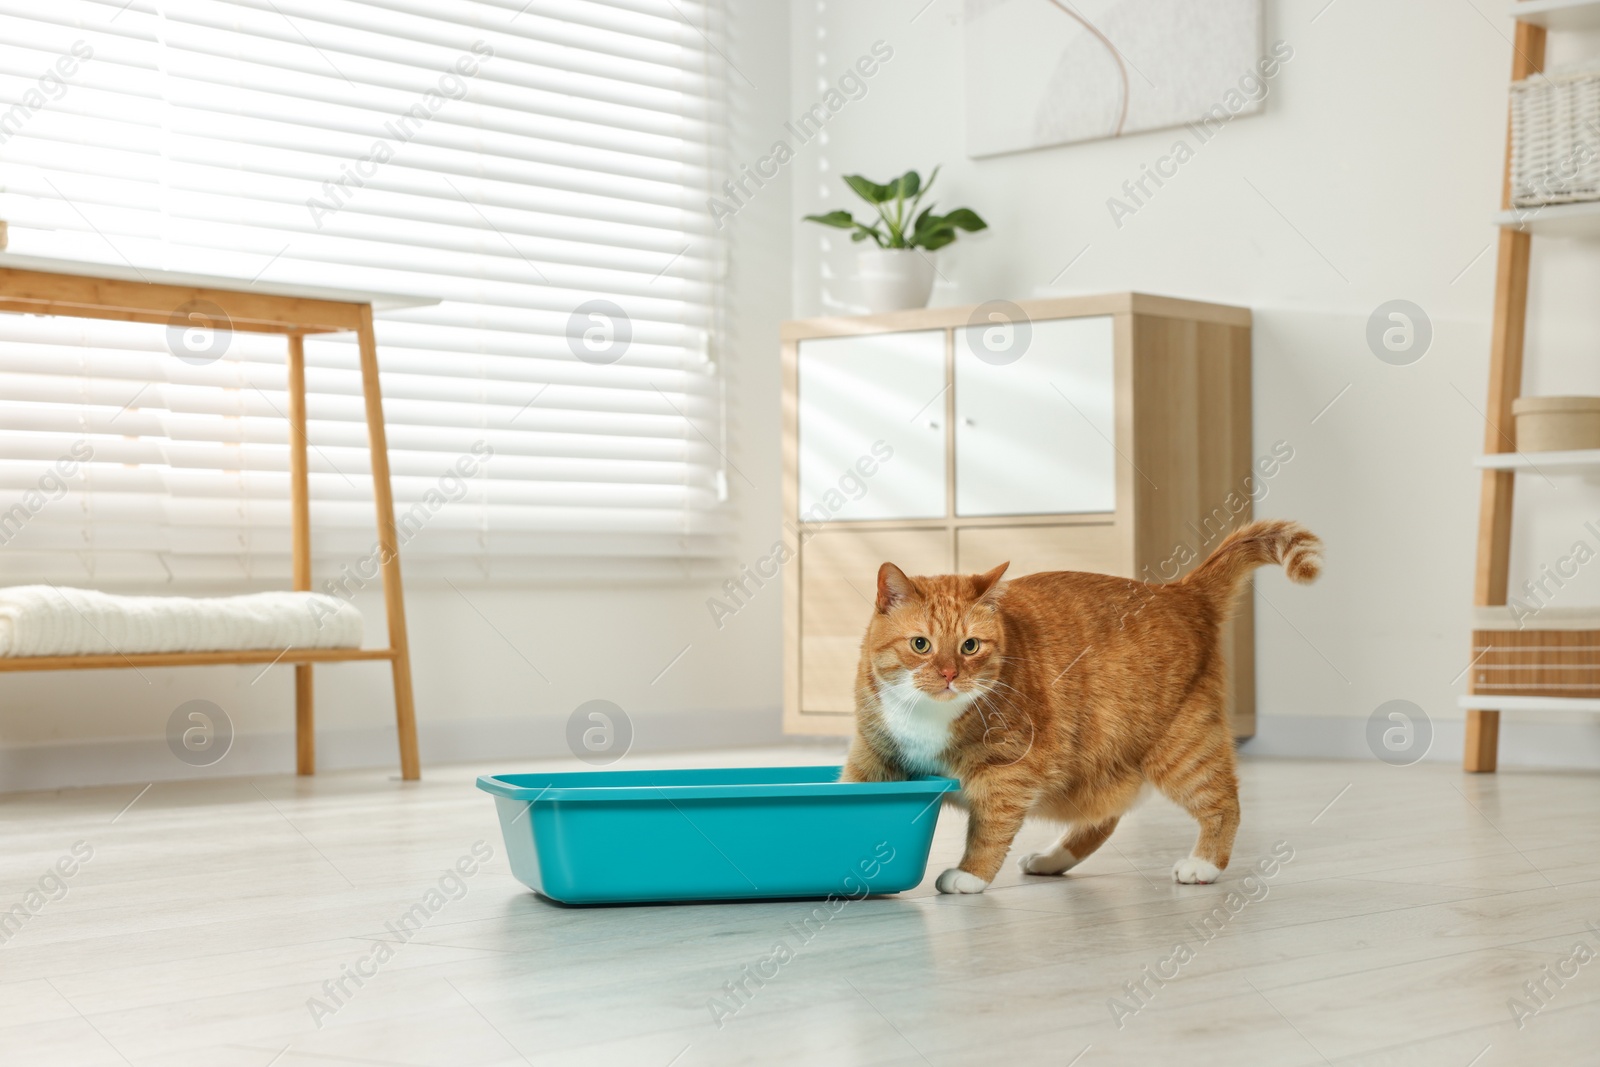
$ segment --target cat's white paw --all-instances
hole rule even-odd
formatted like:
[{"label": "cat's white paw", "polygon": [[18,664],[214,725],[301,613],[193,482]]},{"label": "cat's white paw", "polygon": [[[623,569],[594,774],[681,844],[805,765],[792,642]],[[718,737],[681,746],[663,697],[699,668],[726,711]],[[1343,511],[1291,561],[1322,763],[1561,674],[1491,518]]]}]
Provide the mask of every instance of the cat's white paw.
[{"label": "cat's white paw", "polygon": [[952,868],[941,873],[936,880],[936,889],[942,894],[974,894],[981,893],[988,887],[989,882],[958,868]]},{"label": "cat's white paw", "polygon": [[1179,884],[1209,884],[1214,882],[1220,874],[1220,868],[1205,860],[1192,855],[1177,862],[1173,869],[1173,877]]},{"label": "cat's white paw", "polygon": [[1047,853],[1032,853],[1022,856],[1018,863],[1020,868],[1025,874],[1044,875],[1057,875],[1062,874],[1076,866],[1079,861],[1069,852],[1063,849],[1057,849]]}]

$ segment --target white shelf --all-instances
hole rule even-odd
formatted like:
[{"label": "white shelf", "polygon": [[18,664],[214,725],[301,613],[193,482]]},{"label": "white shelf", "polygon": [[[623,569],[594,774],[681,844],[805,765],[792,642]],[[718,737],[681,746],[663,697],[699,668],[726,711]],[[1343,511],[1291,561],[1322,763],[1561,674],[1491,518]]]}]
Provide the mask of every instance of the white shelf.
[{"label": "white shelf", "polygon": [[1495,226],[1522,230],[1536,235],[1595,239],[1600,238],[1600,201],[1523,208],[1497,213],[1493,219]]},{"label": "white shelf", "polygon": [[1578,31],[1600,28],[1600,0],[1524,0],[1510,6],[1509,14],[1514,19],[1558,31]]},{"label": "white shelf", "polygon": [[1552,711],[1582,713],[1600,712],[1600,698],[1584,698],[1524,696],[1466,695],[1458,698],[1458,707],[1470,710],[1528,711]]},{"label": "white shelf", "polygon": [[1600,471],[1600,450],[1577,450],[1573,451],[1515,452],[1490,454],[1477,457],[1473,465],[1479,469],[1525,471]]}]

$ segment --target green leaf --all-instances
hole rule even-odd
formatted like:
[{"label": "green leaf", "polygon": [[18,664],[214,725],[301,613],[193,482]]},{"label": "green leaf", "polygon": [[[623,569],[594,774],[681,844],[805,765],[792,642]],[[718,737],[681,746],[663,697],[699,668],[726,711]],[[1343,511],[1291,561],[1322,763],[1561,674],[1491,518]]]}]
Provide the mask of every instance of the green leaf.
[{"label": "green leaf", "polygon": [[922,248],[932,251],[952,243],[961,231],[973,232],[988,229],[988,224],[971,209],[958,208],[943,216],[934,213],[934,204],[918,212],[922,199],[932,187],[940,171],[937,165],[924,182],[917,170],[909,170],[882,186],[859,175],[844,175],[845,183],[864,200],[876,208],[878,220],[871,226],[854,221],[846,211],[834,211],[826,215],[806,216],[807,220],[841,228],[856,227],[851,240],[862,241],[870,237],[882,248]]},{"label": "green leaf", "polygon": [[951,243],[957,237],[956,228],[948,216],[935,215],[930,209],[918,217],[917,223],[912,235],[912,244],[932,250]]},{"label": "green leaf", "polygon": [[848,186],[867,202],[874,205],[883,203],[895,197],[895,187],[891,185],[879,185],[859,175],[847,175],[842,178]]},{"label": "green leaf", "polygon": [[924,234],[940,228],[950,228],[949,224],[944,217],[933,214],[931,206],[918,217],[912,229],[913,234]]},{"label": "green leaf", "polygon": [[945,221],[959,228],[970,232],[986,229],[988,224],[972,210],[964,208],[958,208],[942,217]]},{"label": "green leaf", "polygon": [[802,221],[810,221],[834,227],[847,229],[857,225],[848,211],[840,209],[824,214],[816,214],[804,216]]},{"label": "green leaf", "polygon": [[867,226],[863,224],[856,223],[856,232],[851,235],[852,242],[860,242],[870,237],[880,247],[884,247],[884,235],[875,226]]}]

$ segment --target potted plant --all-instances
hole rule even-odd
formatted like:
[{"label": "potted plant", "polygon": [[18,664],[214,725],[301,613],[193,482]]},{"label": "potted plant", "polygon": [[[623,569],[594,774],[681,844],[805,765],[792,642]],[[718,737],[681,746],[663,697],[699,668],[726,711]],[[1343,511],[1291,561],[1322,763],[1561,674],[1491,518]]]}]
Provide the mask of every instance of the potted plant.
[{"label": "potted plant", "polygon": [[961,229],[970,232],[986,229],[987,225],[974,211],[962,207],[943,215],[934,214],[934,204],[918,212],[918,207],[937,177],[937,166],[924,185],[914,169],[882,185],[858,175],[847,175],[842,180],[877,212],[870,225],[855,220],[849,211],[841,209],[824,214],[805,215],[804,220],[851,231],[852,242],[872,242],[858,251],[858,279],[861,302],[872,313],[924,307],[930,295],[935,271],[928,254],[953,242]]}]

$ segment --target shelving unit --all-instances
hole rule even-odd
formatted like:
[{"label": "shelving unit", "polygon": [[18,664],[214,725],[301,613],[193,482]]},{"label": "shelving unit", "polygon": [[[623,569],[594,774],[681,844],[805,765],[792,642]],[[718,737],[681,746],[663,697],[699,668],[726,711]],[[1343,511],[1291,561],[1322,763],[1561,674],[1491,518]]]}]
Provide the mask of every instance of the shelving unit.
[{"label": "shelving unit", "polygon": [[1600,712],[1600,699],[1529,696],[1466,695],[1458,698],[1458,706],[1467,709],[1480,709],[1497,711],[1551,711],[1581,713],[1591,713]]},{"label": "shelving unit", "polygon": [[[1600,472],[1600,450],[1524,453],[1515,451],[1511,404],[1520,394],[1532,236],[1600,240],[1600,201],[1513,209],[1510,203],[1509,125],[1501,212],[1493,218],[1500,230],[1485,452],[1473,465],[1484,471],[1474,603],[1485,607],[1507,603],[1512,501],[1517,473],[1562,474]],[[1484,629],[1475,625],[1468,692],[1457,704],[1468,712],[1463,766],[1468,771],[1493,772],[1497,762],[1499,719],[1501,711],[1600,713],[1600,696],[1593,695],[1600,670],[1600,629]],[[1525,79],[1542,70],[1548,31],[1600,31],[1600,0],[1523,0],[1509,9],[1517,23],[1511,80]],[[1580,696],[1551,696],[1533,689],[1578,691]]]},{"label": "shelving unit", "polygon": [[1539,236],[1600,239],[1600,202],[1584,202],[1505,210],[1493,216],[1495,224],[1502,228]]},{"label": "shelving unit", "polygon": [[1539,473],[1553,471],[1568,473],[1588,471],[1600,472],[1600,450],[1577,450],[1573,451],[1553,451],[1532,453],[1506,452],[1480,456],[1474,460],[1474,466],[1482,470]]},{"label": "shelving unit", "polygon": [[[1484,454],[1475,465],[1483,471],[1473,603],[1481,609],[1507,605],[1514,488],[1518,473],[1600,470],[1600,452],[1585,451],[1530,454],[1516,452],[1512,406],[1521,389],[1533,236],[1600,238],[1600,203],[1582,203],[1513,210],[1511,199],[1511,134],[1509,107],[1499,232]],[[1460,703],[1467,710],[1463,768],[1470,772],[1493,772],[1497,767],[1499,724],[1501,711],[1541,710],[1600,711],[1593,682],[1600,671],[1600,629],[1515,629],[1507,623],[1485,628],[1479,618],[1473,627],[1469,692]],[[1600,29],[1600,1],[1586,0],[1520,0],[1509,12],[1516,21],[1511,74],[1513,83],[1542,72],[1548,31]],[[1577,691],[1573,697],[1548,696],[1551,690]]]},{"label": "shelving unit", "polygon": [[1600,0],[1525,0],[1511,6],[1510,16],[1522,23],[1548,31],[1578,31],[1600,29]]}]

